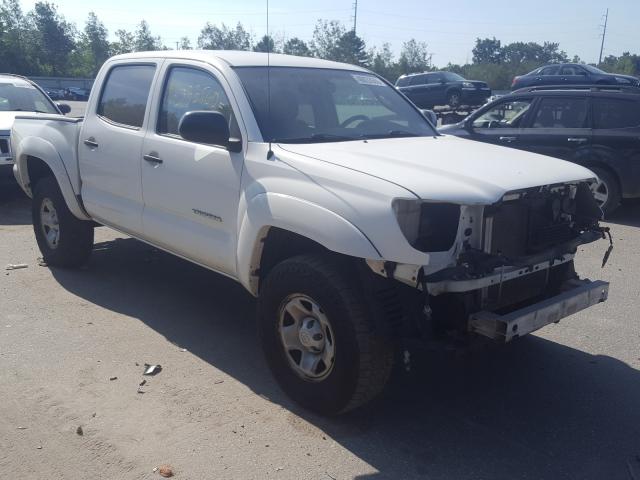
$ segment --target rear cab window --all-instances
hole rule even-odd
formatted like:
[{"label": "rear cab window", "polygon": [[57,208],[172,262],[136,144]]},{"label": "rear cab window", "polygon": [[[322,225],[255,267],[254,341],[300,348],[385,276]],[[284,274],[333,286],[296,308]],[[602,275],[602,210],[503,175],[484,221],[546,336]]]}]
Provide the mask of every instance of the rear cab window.
[{"label": "rear cab window", "polygon": [[153,79],[155,74],[156,66],[151,64],[125,64],[114,66],[108,73],[97,107],[97,115],[107,121],[121,126],[138,129],[143,125]]}]

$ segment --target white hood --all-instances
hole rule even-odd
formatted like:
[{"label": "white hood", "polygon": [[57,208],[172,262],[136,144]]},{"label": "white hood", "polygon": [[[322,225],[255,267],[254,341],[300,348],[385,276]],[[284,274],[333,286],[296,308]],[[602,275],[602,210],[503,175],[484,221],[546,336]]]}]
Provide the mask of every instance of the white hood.
[{"label": "white hood", "polygon": [[422,199],[465,204],[489,204],[497,201],[507,192],[531,187],[590,179],[596,177],[590,170],[572,163],[543,155],[446,136],[433,137],[416,137],[328,143],[279,145],[285,150],[355,170],[390,181],[409,190]]}]

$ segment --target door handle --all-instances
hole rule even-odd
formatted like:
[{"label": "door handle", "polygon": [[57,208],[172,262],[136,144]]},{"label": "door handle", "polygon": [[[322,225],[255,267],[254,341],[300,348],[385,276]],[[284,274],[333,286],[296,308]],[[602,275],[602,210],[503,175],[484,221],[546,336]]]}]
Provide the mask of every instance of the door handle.
[{"label": "door handle", "polygon": [[94,137],[90,137],[87,139],[85,139],[83,143],[87,146],[91,148],[96,148],[100,145],[96,142]]},{"label": "door handle", "polygon": [[517,137],[513,136],[502,136],[498,138],[500,139],[498,140],[509,143],[513,142],[517,140]]},{"label": "door handle", "polygon": [[162,164],[163,160],[159,158],[155,152],[152,152],[152,153],[144,155],[143,158],[145,161],[156,164]]},{"label": "door handle", "polygon": [[578,143],[582,143],[587,142],[588,139],[587,138],[575,137],[571,137],[567,138],[568,143],[569,142]]}]

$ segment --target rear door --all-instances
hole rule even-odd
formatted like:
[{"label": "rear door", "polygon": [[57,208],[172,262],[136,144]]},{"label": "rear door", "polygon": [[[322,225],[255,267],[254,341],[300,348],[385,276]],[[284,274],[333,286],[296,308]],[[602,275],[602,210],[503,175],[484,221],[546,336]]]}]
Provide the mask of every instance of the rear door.
[{"label": "rear door", "polygon": [[521,147],[526,150],[567,160],[579,161],[581,155],[587,155],[592,139],[592,134],[590,126],[589,99],[585,94],[581,96],[552,96],[538,98],[531,113],[521,131],[520,140]]},{"label": "rear door", "polygon": [[78,149],[79,167],[82,180],[82,197],[86,209],[95,219],[129,233],[140,234],[142,230],[141,216],[143,203],[140,179],[141,154],[148,118],[148,105],[150,94],[160,62],[144,62],[123,62],[114,64],[96,80],[96,85],[102,85],[102,89],[90,100],[80,135]]},{"label": "rear door", "polygon": [[468,126],[471,132],[469,138],[480,141],[516,148],[521,148],[520,141],[521,126],[526,120],[533,101],[532,98],[523,98],[519,97],[512,99],[505,99],[489,106],[474,117],[472,117]]},{"label": "rear door", "polygon": [[623,196],[634,197],[640,197],[640,100],[637,95],[622,95],[618,98],[604,96],[592,98],[594,119],[593,124],[593,153],[601,163],[608,165],[620,180]]},{"label": "rear door", "polygon": [[243,158],[243,152],[234,153],[221,146],[201,144],[185,140],[179,134],[178,127],[183,114],[192,111],[217,111],[224,114],[229,123],[231,136],[242,138],[237,120],[238,112],[226,80],[212,67],[196,62],[183,61],[177,62],[167,61],[163,68],[162,78],[153,101],[149,130],[139,157],[142,162],[142,186],[144,202],[143,225],[145,237],[164,248],[221,272],[234,275],[236,270],[235,240]]}]

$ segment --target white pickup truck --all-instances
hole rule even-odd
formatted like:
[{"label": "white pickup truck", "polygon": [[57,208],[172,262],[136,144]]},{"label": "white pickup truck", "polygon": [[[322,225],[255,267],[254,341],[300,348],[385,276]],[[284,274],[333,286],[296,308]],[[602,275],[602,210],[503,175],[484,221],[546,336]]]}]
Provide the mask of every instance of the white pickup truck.
[{"label": "white pickup truck", "polygon": [[169,51],[122,55],[108,60],[98,74],[83,120],[56,115],[27,115],[16,118],[12,135],[16,179],[32,199],[35,237],[48,265],[71,268],[89,261],[95,224],[106,225],[238,281],[258,299],[259,333],[268,364],[281,387],[303,406],[328,415],[350,410],[375,397],[388,379],[399,338],[436,336],[444,338],[483,335],[505,343],[606,299],[608,283],[578,279],[572,264],[578,246],[604,237],[606,230],[598,225],[601,212],[588,189],[595,175],[585,168],[557,159],[439,135],[417,108],[387,82],[363,68],[320,60],[279,55],[257,53],[214,51]]}]

